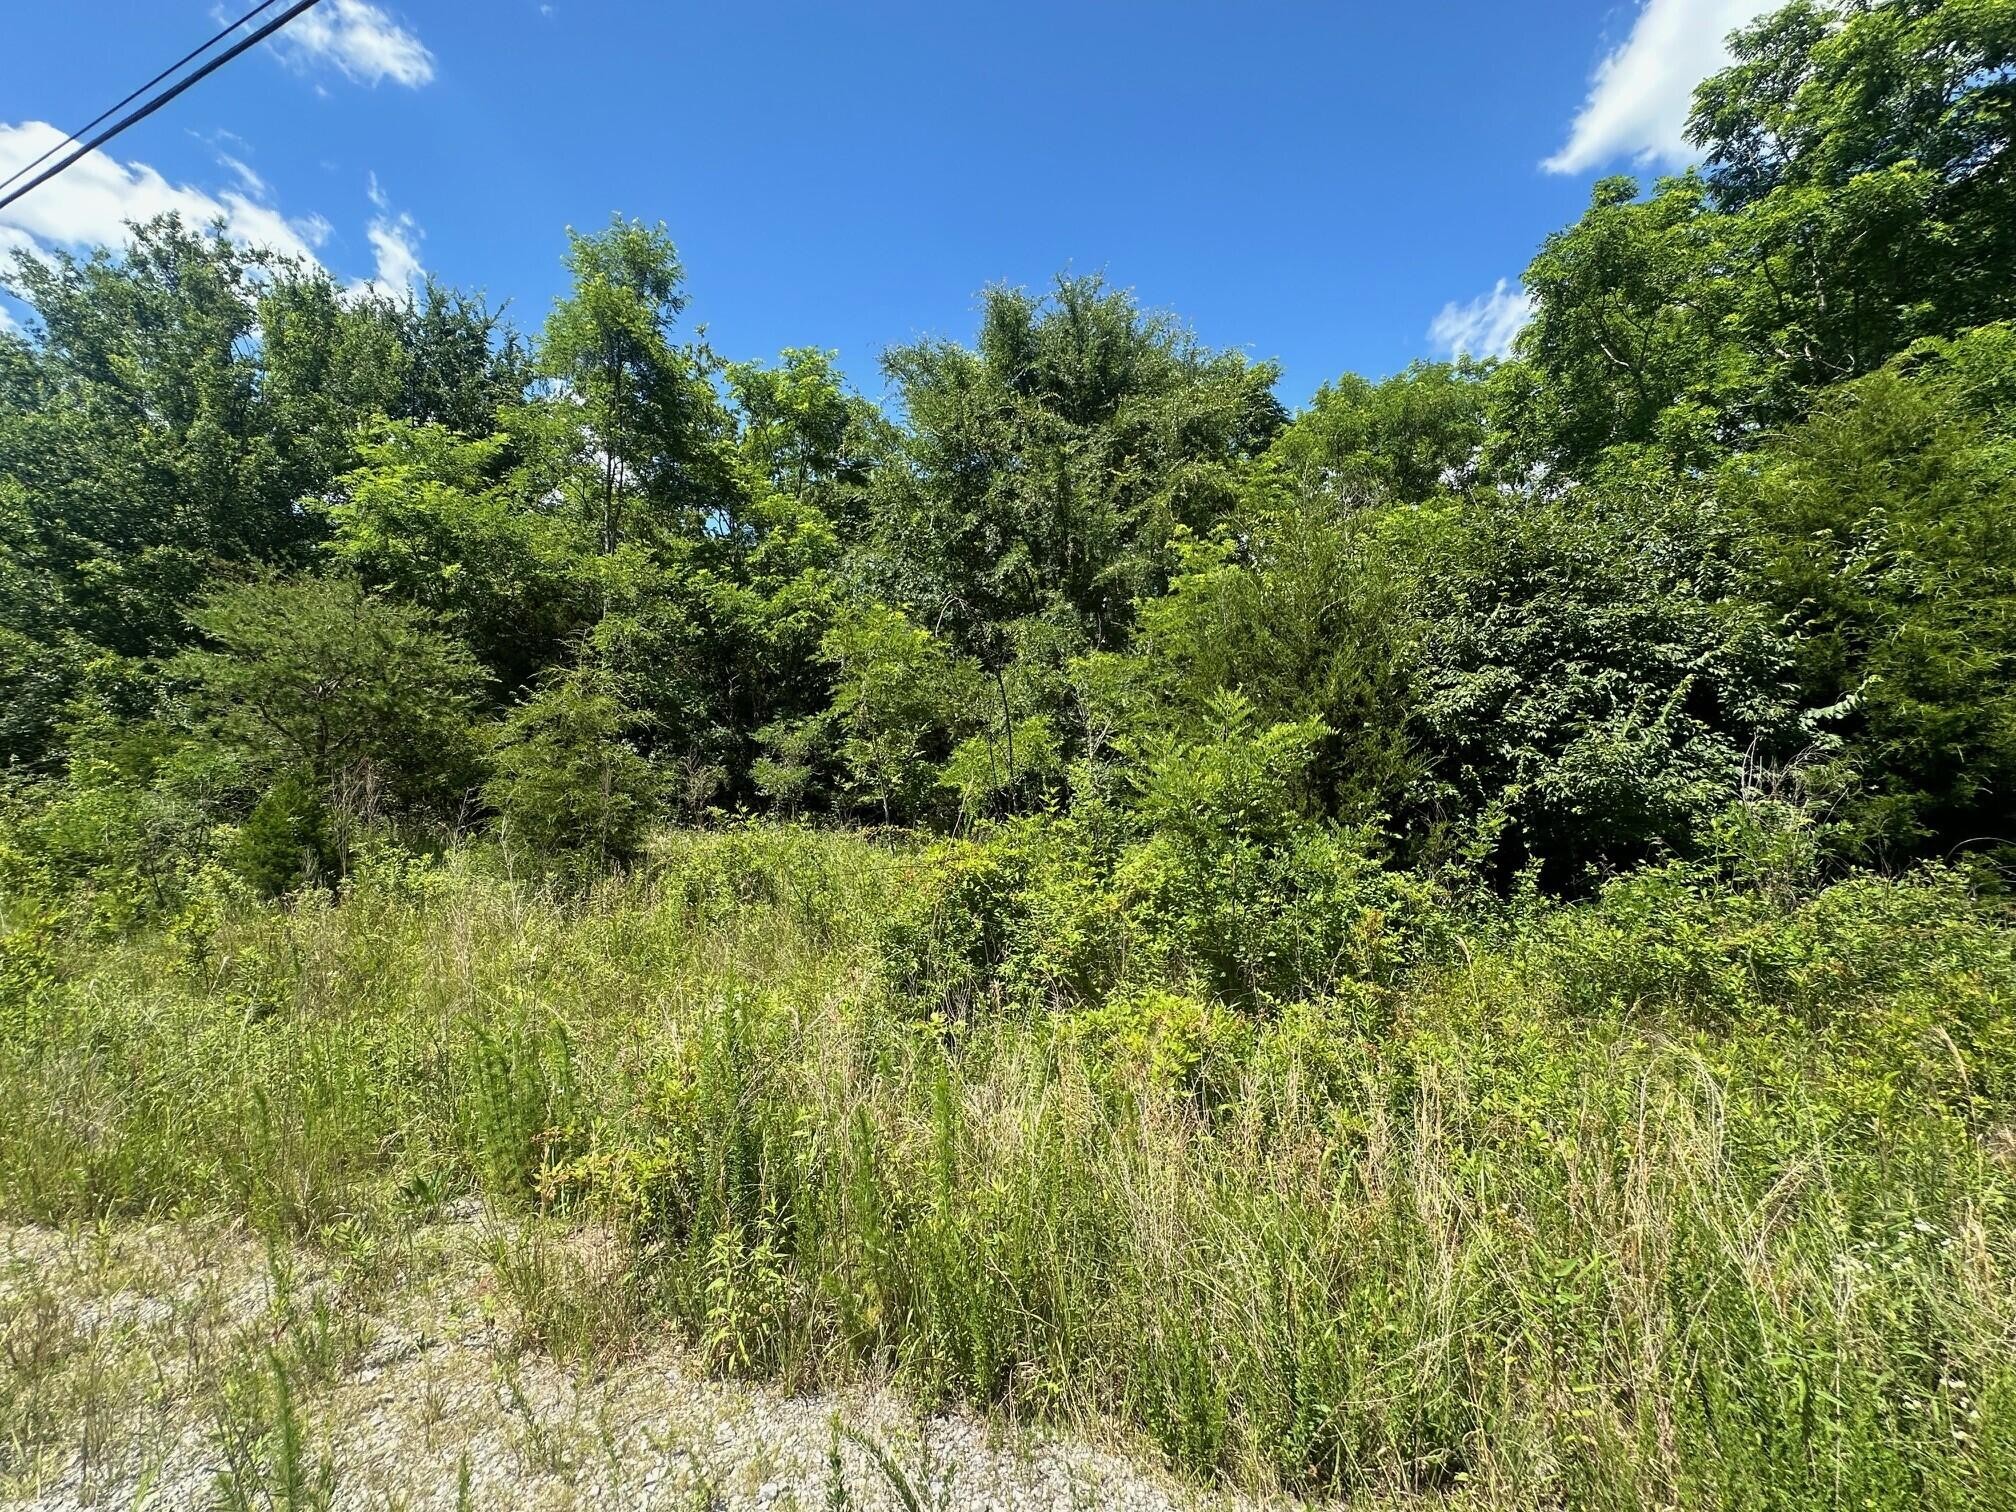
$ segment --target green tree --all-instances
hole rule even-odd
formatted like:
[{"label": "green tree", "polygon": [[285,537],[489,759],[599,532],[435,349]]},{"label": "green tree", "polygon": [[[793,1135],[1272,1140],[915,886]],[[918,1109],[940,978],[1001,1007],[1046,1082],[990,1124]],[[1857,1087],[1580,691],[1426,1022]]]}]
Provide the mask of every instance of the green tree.
[{"label": "green tree", "polygon": [[505,842],[540,857],[601,869],[635,856],[656,807],[658,784],[655,773],[624,737],[635,719],[617,700],[606,676],[590,666],[554,672],[540,689],[515,707],[497,732],[492,746],[494,774],[484,789],[485,801],[498,813]]},{"label": "green tree", "polygon": [[1826,725],[1844,739],[1845,820],[1858,841],[1885,858],[2016,844],[2016,328],[1997,324],[1947,342],[1925,342],[1881,371],[1830,392],[1811,417],[1726,474],[1725,492],[1756,515],[1768,535],[1772,597],[1799,630],[1797,665],[1804,702],[1833,712]]},{"label": "green tree", "polygon": [[732,510],[726,471],[727,416],[711,384],[712,360],[702,349],[675,344],[670,331],[686,303],[677,251],[664,228],[616,218],[599,234],[570,233],[566,265],[573,282],[548,316],[536,352],[537,370],[551,388],[548,409],[557,435],[571,435],[575,497],[597,531],[602,553],[610,554],[639,529],[677,534],[699,531]]},{"label": "green tree", "polygon": [[462,423],[522,388],[522,363],[479,304],[430,290],[424,301],[348,296],[319,269],[237,245],[217,229],[199,233],[170,217],[136,227],[123,250],[19,258],[5,285],[31,307],[27,338],[0,337],[0,641],[0,699],[22,712],[0,725],[0,759],[50,762],[57,712],[100,647],[132,658],[171,655],[192,633],[183,611],[223,573],[253,566],[296,568],[311,560],[325,517],[305,504],[354,463],[357,431],[376,414]]},{"label": "green tree", "polygon": [[1419,760],[1409,725],[1414,659],[1427,622],[1407,565],[1406,517],[1339,502],[1322,478],[1291,488],[1277,475],[1260,481],[1235,527],[1211,543],[1192,543],[1168,594],[1143,605],[1139,651],[1162,695],[1146,729],[1161,723],[1191,738],[1208,726],[1219,698],[1236,693],[1261,723],[1321,727],[1311,754],[1311,771],[1326,810],[1359,822],[1392,814],[1419,779]]},{"label": "green tree", "polygon": [[910,603],[963,650],[997,663],[1007,655],[998,627],[1036,616],[1076,624],[1092,648],[1123,647],[1132,629],[1135,601],[1160,591],[1176,562],[1171,542],[1179,525],[1206,532],[1234,506],[1244,463],[1263,449],[1281,423],[1272,366],[1205,349],[1171,319],[1143,312],[1131,297],[1093,277],[1064,277],[1046,299],[1002,287],[987,292],[977,350],[935,340],[891,350],[883,364],[898,389],[908,428],[900,452],[875,480],[868,572],[893,600]]},{"label": "green tree", "polygon": [[298,770],[330,806],[350,817],[384,813],[453,820],[480,774],[472,712],[485,678],[471,655],[422,610],[374,598],[352,579],[340,578],[270,579],[213,591],[190,616],[208,644],[175,658],[171,674],[188,685],[195,713],[210,733],[274,775]]},{"label": "green tree", "polygon": [[852,535],[865,509],[865,495],[875,468],[896,445],[897,430],[867,401],[847,392],[832,353],[810,347],[784,350],[776,364],[741,363],[728,365],[723,373],[735,412],[738,454],[746,476],[742,492],[748,497],[781,496],[817,510],[841,533]]},{"label": "green tree", "polygon": [[1660,856],[1695,852],[1716,815],[1741,793],[1746,764],[1790,758],[1804,739],[1794,703],[1789,656],[1774,613],[1761,603],[1742,525],[1700,488],[1678,489],[1656,458],[1649,467],[1617,463],[1599,482],[1554,495],[1478,498],[1419,521],[1410,552],[1418,612],[1427,628],[1411,667],[1410,734],[1427,777],[1404,817],[1411,845],[1430,854],[1449,844],[1490,849],[1502,876],[1530,864],[1549,888],[1580,889],[1602,874]]},{"label": "green tree", "polygon": [[1501,379],[1500,465],[1577,470],[1610,444],[1660,441],[1697,463],[1714,450],[1739,449],[1803,412],[1817,389],[1873,371],[1912,342],[2016,315],[2016,284],[2007,275],[2016,246],[2016,162],[2009,147],[2016,94],[2016,4],[2009,0],[1849,0],[1829,5],[1798,0],[1733,36],[1734,65],[1699,86],[1688,130],[1706,168],[1664,181],[1643,201],[1629,178],[1599,182],[1583,219],[1550,239],[1525,276],[1537,313],[1517,346],[1524,361]]},{"label": "green tree", "polygon": [[1516,483],[1538,466],[1572,474],[1584,471],[1611,445],[1657,442],[1689,463],[1749,422],[1744,403],[1757,382],[1741,344],[1727,341],[1725,319],[1733,292],[1724,276],[1726,225],[1707,208],[1707,189],[1691,174],[1663,182],[1650,200],[1638,200],[1635,181],[1617,176],[1595,184],[1588,209],[1575,225],[1550,236],[1523,276],[1536,313],[1516,342],[1520,359],[1492,377],[1493,415],[1489,451],[1493,472]]},{"label": "green tree", "polygon": [[520,688],[561,660],[568,642],[592,624],[596,579],[587,566],[595,552],[595,538],[577,518],[524,496],[525,470],[506,465],[515,442],[506,434],[469,439],[433,423],[394,421],[379,423],[357,447],[360,466],[337,481],[329,494],[327,554],[371,588],[438,615],[467,641],[504,690]]},{"label": "green tree", "polygon": [[959,657],[944,641],[888,605],[871,604],[839,620],[823,639],[822,654],[836,668],[837,686],[832,710],[842,733],[841,755],[850,791],[857,802],[875,806],[885,821],[920,818],[927,812],[931,791],[956,739],[988,717],[979,713],[986,697],[984,673],[972,660]]},{"label": "green tree", "polygon": [[340,853],[326,796],[298,772],[287,772],[265,793],[245,820],[228,855],[229,863],[255,890],[270,898],[302,886],[336,876],[340,868]]},{"label": "green tree", "polygon": [[1453,363],[1414,363],[1402,372],[1375,382],[1350,373],[1319,389],[1308,408],[1280,433],[1269,452],[1270,459],[1301,491],[1359,502],[1374,500],[1421,501],[1471,483],[1486,432],[1488,366],[1464,357]]},{"label": "green tree", "polygon": [[1758,229],[1747,247],[1775,305],[1752,318],[1774,325],[1817,382],[1870,369],[1918,335],[1950,332],[2010,316],[2016,296],[2006,272],[2016,258],[2016,161],[2010,133],[2016,121],[2016,5],[2006,0],[1851,0],[1827,5],[1797,0],[1733,36],[1734,64],[1697,89],[1688,135],[1706,153],[1708,178],[1718,207],[1747,216]]}]

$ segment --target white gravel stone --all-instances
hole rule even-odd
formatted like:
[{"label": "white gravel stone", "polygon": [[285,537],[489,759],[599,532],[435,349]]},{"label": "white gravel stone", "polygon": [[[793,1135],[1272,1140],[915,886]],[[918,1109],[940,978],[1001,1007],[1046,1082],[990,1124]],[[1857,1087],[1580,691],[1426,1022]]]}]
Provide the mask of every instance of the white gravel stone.
[{"label": "white gravel stone", "polygon": [[77,1235],[36,1228],[0,1229],[0,1320],[40,1318],[51,1306],[123,1395],[108,1388],[106,1422],[81,1413],[71,1442],[58,1433],[30,1463],[0,1459],[0,1506],[16,1508],[147,1507],[155,1512],[216,1507],[225,1463],[218,1435],[216,1372],[258,1366],[266,1347],[279,1345],[276,1310],[357,1330],[354,1344],[325,1378],[295,1388],[311,1471],[327,1460],[336,1509],[752,1509],[901,1508],[901,1495],[862,1447],[842,1436],[837,1481],[831,1461],[837,1422],[883,1446],[926,1508],[1017,1512],[1285,1506],[1205,1491],[1164,1474],[1149,1455],[956,1413],[922,1418],[893,1393],[869,1388],[806,1397],[705,1376],[670,1338],[652,1342],[610,1369],[568,1366],[514,1344],[480,1256],[479,1210],[464,1207],[426,1237],[438,1264],[421,1283],[350,1298],[339,1278],[303,1257],[281,1286],[263,1248],[238,1234],[155,1228]]}]

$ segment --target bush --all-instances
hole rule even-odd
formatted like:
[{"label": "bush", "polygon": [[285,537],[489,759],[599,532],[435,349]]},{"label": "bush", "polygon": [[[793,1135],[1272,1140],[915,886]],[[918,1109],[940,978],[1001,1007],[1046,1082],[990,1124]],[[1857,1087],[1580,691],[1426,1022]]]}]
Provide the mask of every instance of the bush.
[{"label": "bush", "polygon": [[485,800],[498,814],[505,844],[547,861],[583,867],[591,876],[635,857],[657,806],[658,782],[648,763],[623,739],[630,720],[604,679],[588,669],[558,675],[513,710],[496,734],[491,752],[496,773],[484,789]]},{"label": "bush", "polygon": [[260,800],[239,830],[228,856],[232,868],[261,896],[274,897],[306,884],[333,881],[341,864],[327,804],[314,785],[298,773],[288,773]]},{"label": "bush", "polygon": [[175,676],[189,683],[202,734],[268,772],[300,772],[346,817],[367,818],[382,812],[428,820],[453,820],[477,778],[479,758],[472,710],[485,677],[465,646],[442,633],[432,615],[373,597],[353,580],[336,578],[265,579],[213,592],[191,616],[213,648],[185,653],[173,662]]},{"label": "bush", "polygon": [[1531,866],[1551,891],[1587,891],[1605,876],[1643,862],[1700,853],[1715,819],[1739,793],[1749,763],[1790,756],[1805,743],[1792,700],[1790,656],[1772,615],[1757,603],[1739,521],[1673,480],[1626,458],[1599,484],[1531,498],[1480,498],[1421,532],[1415,542],[1421,611],[1434,622],[1418,654],[1412,727],[1429,769],[1414,815],[1473,835],[1494,824],[1494,863],[1500,882]]},{"label": "bush", "polygon": [[2008,374],[2016,371],[2016,331],[2005,325],[1973,331],[1952,342],[1924,342],[1885,369],[1832,390],[1810,418],[1726,472],[1723,489],[1755,518],[1767,553],[1771,597],[1799,630],[1796,666],[1805,703],[1827,712],[1823,725],[1840,743],[1830,783],[1840,792],[1844,838],[1866,855],[1894,860],[1973,847],[2008,851],[2016,830],[2016,598],[2009,565],[2016,556],[2016,448]]}]

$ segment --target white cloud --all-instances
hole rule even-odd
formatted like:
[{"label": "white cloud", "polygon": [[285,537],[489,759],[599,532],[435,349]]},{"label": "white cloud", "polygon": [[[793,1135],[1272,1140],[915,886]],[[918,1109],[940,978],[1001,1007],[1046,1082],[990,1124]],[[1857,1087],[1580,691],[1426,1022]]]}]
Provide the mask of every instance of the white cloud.
[{"label": "white cloud", "polygon": [[1459,306],[1453,301],[1445,305],[1430,324],[1428,335],[1438,350],[1449,356],[1467,355],[1480,358],[1501,358],[1508,353],[1515,338],[1534,312],[1532,297],[1522,288],[1513,287],[1502,277],[1490,292]]},{"label": "white cloud", "polygon": [[417,287],[425,280],[425,270],[419,256],[418,244],[425,234],[410,213],[392,211],[391,202],[373,171],[368,177],[367,194],[377,213],[366,231],[375,256],[375,272],[372,278],[356,280],[352,286],[353,292],[372,290],[396,295]]},{"label": "white cloud", "polygon": [[12,316],[4,303],[0,303],[0,335],[17,333],[20,329],[18,324]]},{"label": "white cloud", "polygon": [[[289,218],[246,187],[212,193],[189,185],[173,185],[148,164],[121,161],[95,151],[0,212],[0,248],[19,250],[42,246],[84,247],[124,243],[127,224],[174,211],[198,227],[221,219],[234,240],[312,261],[331,228],[320,216]],[[63,132],[44,122],[0,123],[0,179],[64,141]]]},{"label": "white cloud", "polygon": [[1645,0],[1627,40],[1603,59],[1593,75],[1589,94],[1571,126],[1567,142],[1541,165],[1550,173],[1577,173],[1620,160],[1677,167],[1691,160],[1692,151],[1683,134],[1694,86],[1728,63],[1727,34],[1777,6],[1780,0]]},{"label": "white cloud", "polygon": [[372,222],[367,233],[376,257],[376,272],[373,282],[391,289],[412,288],[424,278],[424,268],[418,256],[417,243],[421,234],[410,214],[402,213],[395,218],[379,218]]},{"label": "white cloud", "polygon": [[[267,248],[321,267],[319,252],[332,236],[331,222],[317,214],[288,217],[272,204],[266,184],[242,159],[212,148],[244,187],[211,192],[194,186],[172,184],[146,163],[121,162],[96,151],[0,213],[0,271],[7,269],[15,253],[122,245],[127,239],[127,224],[174,211],[193,227],[223,221],[227,234],[243,245]],[[368,178],[367,193],[375,211],[365,231],[373,256],[374,274],[347,284],[350,295],[376,292],[398,296],[423,284],[426,274],[418,251],[425,234],[410,212],[395,210],[374,172]],[[0,180],[64,139],[61,132],[41,121],[0,125]],[[19,326],[0,307],[0,332]]]},{"label": "white cloud", "polygon": [[434,78],[435,59],[427,47],[383,9],[367,0],[329,0],[299,17],[275,39],[285,54],[298,63],[319,62],[331,65],[356,82],[374,85],[387,79],[410,88],[426,84]]},{"label": "white cloud", "polygon": [[219,162],[237,176],[248,194],[262,200],[269,199],[271,195],[270,188],[261,176],[241,159],[220,150],[217,154]]}]

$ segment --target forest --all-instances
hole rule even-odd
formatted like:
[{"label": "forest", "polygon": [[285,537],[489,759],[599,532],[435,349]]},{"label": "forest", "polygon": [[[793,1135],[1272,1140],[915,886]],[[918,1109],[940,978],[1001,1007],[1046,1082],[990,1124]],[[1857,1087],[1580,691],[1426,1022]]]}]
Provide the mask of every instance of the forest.
[{"label": "forest", "polygon": [[[559,241],[571,287],[531,328],[452,288],[378,293],[170,218],[87,256],[21,254],[4,283],[32,317],[0,340],[0,1097],[0,1217],[53,1226],[218,1215],[365,1273],[425,1216],[471,1192],[518,1225],[493,1264],[527,1339],[560,1359],[606,1360],[667,1329],[717,1372],[804,1387],[886,1378],[918,1401],[1136,1435],[1193,1484],[1311,1497],[1418,1497],[1459,1506],[1992,1507],[2016,1477],[2016,118],[2016,4],[2008,0],[1797,0],[1748,27],[1693,100],[1696,170],[1606,180],[1525,269],[1534,313],[1508,356],[1337,377],[1291,413],[1269,362],[1213,347],[1101,274],[983,291],[971,337],[890,347],[872,403],[815,347],[731,362],[686,326],[683,266],[664,225],[622,217]],[[11,1347],[1,1365],[0,1485],[28,1486],[71,1451],[76,1373]],[[225,1478],[246,1496],[292,1437],[242,1435]],[[314,1373],[278,1351],[259,1390],[291,1411]],[[612,1233],[625,1265],[590,1276],[562,1238]]]}]

